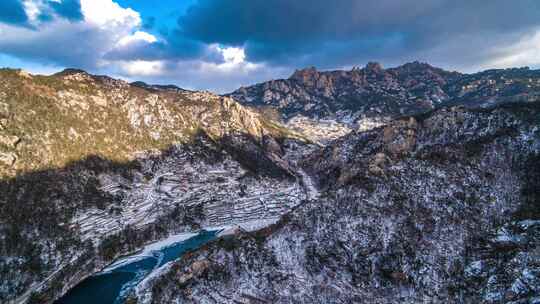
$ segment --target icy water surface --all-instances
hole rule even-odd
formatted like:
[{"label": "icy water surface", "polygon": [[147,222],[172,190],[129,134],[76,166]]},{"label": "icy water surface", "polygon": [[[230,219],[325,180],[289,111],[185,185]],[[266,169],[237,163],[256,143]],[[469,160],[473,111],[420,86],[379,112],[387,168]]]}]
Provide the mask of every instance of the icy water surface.
[{"label": "icy water surface", "polygon": [[171,244],[162,248],[155,249],[142,255],[137,253],[132,256],[124,257],[112,264],[103,271],[93,275],[83,281],[72,289],[63,297],[54,303],[59,304],[120,304],[124,303],[127,293],[153,271],[167,263],[180,257],[187,251],[197,248],[214,239],[219,231],[203,231],[198,234],[186,240]]}]

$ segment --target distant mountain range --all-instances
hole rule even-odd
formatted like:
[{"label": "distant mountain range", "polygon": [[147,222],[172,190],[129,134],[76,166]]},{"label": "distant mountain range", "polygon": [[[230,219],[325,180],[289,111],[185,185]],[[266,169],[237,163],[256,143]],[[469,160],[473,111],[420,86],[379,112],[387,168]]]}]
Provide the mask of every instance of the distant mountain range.
[{"label": "distant mountain range", "polygon": [[[313,67],[295,71],[290,78],[270,81],[238,89],[228,95],[245,105],[278,111],[280,117],[291,127],[303,132],[314,135],[314,139],[334,139],[353,129],[366,129],[383,124],[393,118],[406,115],[412,115],[432,110],[439,107],[451,105],[462,105],[468,107],[487,107],[506,102],[527,101],[537,101],[540,97],[540,71],[526,68],[492,70],[471,74],[445,71],[425,63],[413,62],[394,68],[384,69],[379,63],[369,63],[363,68],[354,68],[348,71],[318,71]],[[314,134],[314,123],[328,130],[325,134]]]}]

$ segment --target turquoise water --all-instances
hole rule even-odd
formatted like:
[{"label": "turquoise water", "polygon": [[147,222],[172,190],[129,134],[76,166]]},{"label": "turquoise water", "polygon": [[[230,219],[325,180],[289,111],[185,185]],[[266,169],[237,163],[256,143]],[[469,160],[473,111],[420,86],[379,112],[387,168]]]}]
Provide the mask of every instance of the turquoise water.
[{"label": "turquoise water", "polygon": [[122,304],[125,300],[124,296],[135,286],[154,270],[168,262],[176,259],[182,256],[186,252],[198,248],[216,237],[218,231],[202,231],[197,235],[182,242],[176,243],[156,251],[152,252],[150,256],[138,257],[131,262],[128,257],[121,259],[127,261],[120,266],[108,271],[98,273],[84,280],[73,288],[63,297],[54,303],[57,304]]}]

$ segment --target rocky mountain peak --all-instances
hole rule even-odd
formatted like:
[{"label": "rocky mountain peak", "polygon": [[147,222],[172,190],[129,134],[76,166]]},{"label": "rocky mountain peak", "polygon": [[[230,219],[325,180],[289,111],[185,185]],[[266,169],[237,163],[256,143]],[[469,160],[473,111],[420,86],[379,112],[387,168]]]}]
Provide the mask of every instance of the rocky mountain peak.
[{"label": "rocky mountain peak", "polygon": [[[275,134],[280,138],[283,128],[266,123],[258,113],[237,103],[232,99],[205,92],[186,91],[176,87],[132,84],[104,76],[95,76],[78,69],[68,69],[51,76],[36,76],[29,79],[18,75],[16,71],[0,71],[0,176],[13,176],[18,172],[27,172],[50,167],[64,167],[71,159],[81,159],[93,155],[121,162],[129,161],[137,152],[152,149],[164,149],[179,142],[189,142],[197,132],[203,131],[216,140],[234,134],[243,134],[260,143],[264,135]],[[27,86],[24,96],[19,95],[16,88],[21,85]],[[31,151],[44,151],[44,145],[48,149],[39,156]],[[44,101],[35,105],[31,103],[33,98]],[[50,137],[44,135],[53,130],[56,134]]]},{"label": "rocky mountain peak", "polygon": [[405,75],[417,78],[420,77],[427,77],[438,78],[440,81],[445,83],[458,77],[460,77],[461,74],[457,72],[452,72],[436,67],[424,62],[414,61],[397,67],[389,70],[393,73],[400,77]]},{"label": "rocky mountain peak", "polygon": [[317,80],[318,77],[319,79],[320,74],[315,67],[308,67],[308,68],[297,70],[291,75],[289,79],[297,81],[304,84],[311,84]]},{"label": "rocky mountain peak", "polygon": [[94,80],[97,76],[92,75],[85,71],[80,69],[71,68],[67,68],[60,72],[53,75],[53,77],[58,77],[68,81],[90,81]]},{"label": "rocky mountain peak", "polygon": [[148,84],[144,82],[140,81],[137,81],[130,83],[133,86],[152,91],[161,91],[182,92],[187,92],[188,90],[183,89],[175,85],[162,85]]},{"label": "rocky mountain peak", "polygon": [[[522,101],[534,101],[540,99],[540,70],[519,69],[489,70],[473,74],[463,74],[442,69],[420,61],[415,61],[399,66],[385,69],[380,63],[370,62],[363,68],[354,68],[349,71],[338,70],[334,71],[317,71],[314,67],[298,70],[288,79],[277,80],[242,88],[228,95],[247,105],[271,107],[280,112],[283,119],[289,122],[299,115],[316,120],[331,120],[355,129],[360,125],[365,125],[366,119],[379,121],[399,116],[420,113],[448,105],[464,105],[470,107],[490,107],[500,103]],[[369,125],[381,125],[379,123]]]},{"label": "rocky mountain peak", "polygon": [[377,62],[368,62],[365,68],[366,72],[376,73],[378,74],[383,72],[384,70],[381,64]]},{"label": "rocky mountain peak", "polygon": [[81,69],[71,68],[67,68],[61,71],[53,75],[58,76],[65,76],[74,75],[78,74],[89,75],[89,73]]},{"label": "rocky mountain peak", "polygon": [[413,70],[432,69],[436,69],[436,68],[429,64],[424,62],[417,61],[413,61],[413,62],[406,63],[399,67],[403,69]]},{"label": "rocky mountain peak", "polygon": [[[234,98],[244,104],[255,106],[271,106],[278,110],[286,121],[292,121],[294,117],[301,115],[311,119],[322,120],[333,120],[340,124],[344,124],[355,129],[361,124],[363,129],[366,125],[375,126],[380,125],[380,120],[407,114],[414,114],[430,110],[450,97],[444,90],[444,86],[459,75],[419,62],[415,62],[398,67],[385,69],[379,62],[369,62],[364,68],[354,68],[349,71],[317,71],[314,67],[298,70],[288,79],[278,80],[243,88],[230,94]],[[377,119],[377,123],[372,122],[373,118]]]}]

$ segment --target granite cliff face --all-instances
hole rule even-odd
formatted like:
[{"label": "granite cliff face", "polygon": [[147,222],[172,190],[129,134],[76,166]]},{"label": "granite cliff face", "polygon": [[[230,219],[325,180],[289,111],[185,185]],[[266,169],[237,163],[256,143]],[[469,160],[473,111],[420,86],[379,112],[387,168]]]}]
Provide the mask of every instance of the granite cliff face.
[{"label": "granite cliff face", "polygon": [[297,207],[273,227],[254,233],[237,232],[237,236],[215,242],[176,262],[168,271],[133,295],[135,303],[424,303],[538,303],[540,291],[540,211],[539,207],[540,179],[540,107],[536,103],[508,105],[486,110],[469,110],[462,108],[447,108],[423,115],[396,120],[383,127],[364,132],[354,132],[321,149],[301,162],[305,170],[317,180],[322,196]]},{"label": "granite cliff face", "polygon": [[525,69],[490,70],[473,74],[464,74],[446,71],[425,63],[413,62],[398,67],[385,69],[379,63],[370,63],[364,68],[355,68],[349,71],[318,71],[314,68],[298,70],[288,79],[276,80],[238,89],[228,95],[244,104],[259,107],[270,107],[277,110],[290,128],[298,130],[310,135],[312,139],[323,142],[337,138],[353,130],[367,130],[384,124],[396,117],[421,113],[446,105],[489,106],[505,102],[537,100],[540,93],[540,71]]},{"label": "granite cliff face", "polygon": [[230,94],[234,98],[247,104],[275,106],[287,119],[299,114],[314,118],[335,118],[341,121],[352,122],[365,116],[391,116],[415,113],[424,109],[429,109],[449,98],[442,89],[450,82],[460,77],[459,73],[449,72],[420,63],[410,63],[397,68],[384,70],[379,63],[370,63],[364,68],[355,68],[349,71],[337,71],[319,72],[314,67],[295,71],[291,78],[284,80],[276,80],[249,87],[242,88]]}]

